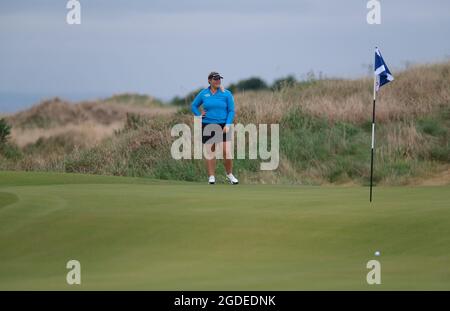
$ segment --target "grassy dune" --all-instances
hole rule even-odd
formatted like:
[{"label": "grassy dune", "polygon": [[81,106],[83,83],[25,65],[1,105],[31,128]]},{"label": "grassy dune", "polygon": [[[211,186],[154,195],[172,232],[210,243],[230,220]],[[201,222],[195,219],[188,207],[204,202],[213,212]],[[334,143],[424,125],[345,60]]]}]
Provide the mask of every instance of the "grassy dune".
[{"label": "grassy dune", "polygon": [[71,144],[82,146],[91,146],[112,135],[114,131],[122,128],[127,120],[127,115],[139,115],[149,117],[157,115],[164,115],[173,113],[175,109],[171,107],[165,107],[157,100],[149,96],[134,94],[120,94],[104,99],[72,103],[57,97],[52,99],[45,100],[29,109],[7,116],[7,120],[12,126],[12,140],[21,147],[31,146],[44,143],[58,146],[50,138],[60,137],[66,140]]},{"label": "grassy dune", "polygon": [[[450,290],[450,187],[376,187],[375,201],[369,206],[367,187],[327,187],[276,185],[207,186],[202,183],[168,182],[139,178],[50,173],[0,172],[0,289],[107,289],[196,290],[259,289],[263,290],[338,289],[425,289]],[[382,264],[382,285],[375,287],[366,284],[366,261],[377,258]],[[69,287],[66,283],[66,261],[77,258],[81,263],[82,286]],[[381,257],[373,257],[376,250],[381,251]]]}]

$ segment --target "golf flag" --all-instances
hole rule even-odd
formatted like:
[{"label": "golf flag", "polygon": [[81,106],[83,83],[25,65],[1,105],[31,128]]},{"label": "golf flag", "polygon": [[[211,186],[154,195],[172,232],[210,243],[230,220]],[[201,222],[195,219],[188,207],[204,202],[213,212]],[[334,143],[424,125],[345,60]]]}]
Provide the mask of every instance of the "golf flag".
[{"label": "golf flag", "polygon": [[391,73],[389,69],[384,61],[382,56],[381,53],[378,48],[375,48],[375,53],[374,72],[376,80],[376,91],[378,91],[380,87],[394,80],[394,78]]},{"label": "golf flag", "polygon": [[372,202],[372,196],[373,174],[374,153],[375,143],[375,113],[376,95],[380,87],[394,80],[394,79],[381,54],[380,50],[376,46],[375,50],[374,73],[374,80],[373,101],[372,124],[371,150],[370,181],[370,202]]}]

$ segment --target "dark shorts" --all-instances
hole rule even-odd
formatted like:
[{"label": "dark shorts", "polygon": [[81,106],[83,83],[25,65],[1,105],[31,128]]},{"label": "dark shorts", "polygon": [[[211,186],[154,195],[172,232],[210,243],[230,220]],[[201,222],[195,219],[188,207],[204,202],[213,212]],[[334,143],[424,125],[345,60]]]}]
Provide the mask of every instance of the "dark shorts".
[{"label": "dark shorts", "polygon": [[[232,132],[231,127],[228,133],[223,133],[223,129],[225,125],[224,123],[216,124],[210,124],[202,123],[202,143],[205,144],[210,144],[223,142],[227,141],[231,141]],[[218,135],[217,139],[215,136],[218,129],[222,135]],[[206,133],[205,129],[208,125],[212,125],[207,129],[210,134]],[[216,127],[220,125],[220,130]]]}]

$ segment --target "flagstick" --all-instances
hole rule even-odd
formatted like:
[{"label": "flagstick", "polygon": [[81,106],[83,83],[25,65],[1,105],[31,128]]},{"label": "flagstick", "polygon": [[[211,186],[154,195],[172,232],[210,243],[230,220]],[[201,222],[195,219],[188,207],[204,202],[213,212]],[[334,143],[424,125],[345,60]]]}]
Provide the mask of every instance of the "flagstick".
[{"label": "flagstick", "polygon": [[376,77],[374,74],[373,98],[373,105],[372,124],[372,130],[371,149],[371,162],[370,181],[370,202],[372,202],[372,192],[373,172],[374,152],[375,131],[375,114],[376,94]]}]

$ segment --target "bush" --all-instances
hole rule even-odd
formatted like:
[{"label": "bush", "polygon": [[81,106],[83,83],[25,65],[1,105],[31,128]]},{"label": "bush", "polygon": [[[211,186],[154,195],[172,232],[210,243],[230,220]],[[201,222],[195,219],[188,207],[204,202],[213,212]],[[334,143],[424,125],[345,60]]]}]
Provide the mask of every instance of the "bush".
[{"label": "bush", "polygon": [[5,143],[1,145],[0,146],[0,154],[4,156],[6,159],[13,160],[18,160],[22,158],[24,156],[23,155],[19,147],[14,144],[9,143]]},{"label": "bush", "polygon": [[6,143],[11,132],[11,127],[6,121],[3,117],[1,120],[0,118],[0,146]]},{"label": "bush", "polygon": [[4,156],[7,159],[11,159],[15,160],[21,158],[22,154],[19,148],[14,144],[9,143],[8,140],[9,137],[11,132],[11,127],[6,121],[3,117],[1,120],[0,118],[0,154]]},{"label": "bush", "polygon": [[289,75],[289,76],[275,80],[272,85],[272,90],[276,91],[279,90],[283,89],[285,87],[289,87],[295,85],[297,81],[296,82],[296,78],[292,75]]},{"label": "bush", "polygon": [[241,80],[236,84],[232,84],[227,88],[232,92],[246,91],[253,90],[261,90],[268,89],[268,86],[265,81],[257,77],[250,77],[252,78]]},{"label": "bush", "polygon": [[179,106],[189,106],[197,95],[197,94],[205,88],[201,87],[193,91],[192,91],[186,95],[187,96],[181,97],[177,96],[173,98],[170,102],[172,105]]}]

